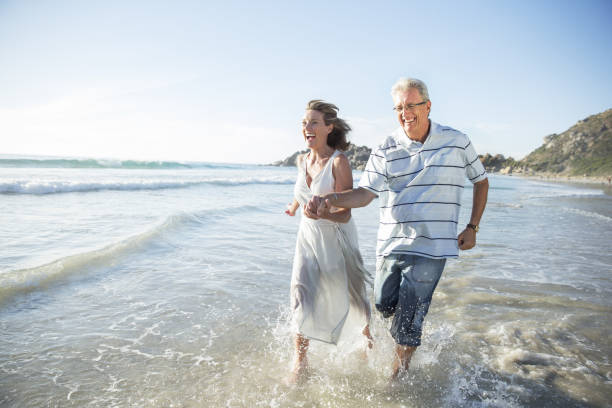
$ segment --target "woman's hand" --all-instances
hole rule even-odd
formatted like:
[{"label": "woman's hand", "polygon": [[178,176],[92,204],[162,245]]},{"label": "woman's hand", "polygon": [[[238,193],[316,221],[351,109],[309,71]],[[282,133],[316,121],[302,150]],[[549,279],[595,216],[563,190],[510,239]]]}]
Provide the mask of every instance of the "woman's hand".
[{"label": "woman's hand", "polygon": [[298,206],[299,208],[299,204],[298,202],[294,200],[294,201],[290,203],[287,206],[287,208],[284,213],[290,216],[294,216],[296,213]]},{"label": "woman's hand", "polygon": [[285,213],[286,214],[290,216],[295,216],[296,210],[293,206],[293,203],[289,203],[287,206],[287,210],[286,208]]}]

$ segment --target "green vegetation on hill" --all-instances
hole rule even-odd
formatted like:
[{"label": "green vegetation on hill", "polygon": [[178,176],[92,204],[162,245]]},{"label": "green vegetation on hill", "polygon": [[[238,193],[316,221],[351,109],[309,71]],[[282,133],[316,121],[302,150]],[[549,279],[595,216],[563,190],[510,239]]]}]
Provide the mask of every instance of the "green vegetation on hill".
[{"label": "green vegetation on hill", "polygon": [[561,134],[554,134],[544,137],[544,144],[519,161],[510,158],[506,159],[501,155],[492,156],[488,154],[480,157],[488,171],[500,171],[504,173],[513,173],[546,174],[566,176],[606,176],[612,174],[612,109],[610,109],[580,121]]},{"label": "green vegetation on hill", "polygon": [[544,144],[524,158],[521,162],[526,167],[534,171],[570,175],[602,176],[612,173],[612,108],[597,115],[593,115],[577,123],[565,132],[548,136],[544,140]]}]

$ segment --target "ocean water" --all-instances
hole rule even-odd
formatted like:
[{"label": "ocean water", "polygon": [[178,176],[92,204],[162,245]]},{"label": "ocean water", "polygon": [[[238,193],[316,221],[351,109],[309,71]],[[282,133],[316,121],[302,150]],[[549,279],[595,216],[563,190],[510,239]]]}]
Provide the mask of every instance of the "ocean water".
[{"label": "ocean water", "polygon": [[[0,407],[561,407],[600,407],[612,405],[612,197],[599,189],[531,181],[514,177],[490,176],[489,201],[478,236],[478,247],[448,262],[426,320],[423,344],[415,353],[409,374],[395,388],[387,385],[394,344],[388,333],[389,323],[375,313],[372,324],[375,346],[363,357],[365,345],[355,322],[349,322],[338,347],[313,342],[310,351],[310,375],[304,384],[292,387],[284,384],[292,365],[292,341],[288,318],[289,287],[292,259],[299,218],[283,214],[291,197],[297,169],[248,165],[66,160],[22,160],[13,158],[0,160]],[[369,207],[353,210],[366,267],[374,271],[378,209],[376,200]],[[466,184],[460,226],[468,222],[472,188]]]}]

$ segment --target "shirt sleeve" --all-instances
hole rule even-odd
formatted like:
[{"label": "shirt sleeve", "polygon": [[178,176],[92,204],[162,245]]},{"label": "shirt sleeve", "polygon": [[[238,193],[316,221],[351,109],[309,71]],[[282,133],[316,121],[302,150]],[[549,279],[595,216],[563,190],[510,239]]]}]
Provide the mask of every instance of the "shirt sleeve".
[{"label": "shirt sleeve", "polygon": [[383,191],[387,188],[386,159],[380,148],[372,151],[361,177],[358,187],[364,188],[372,192],[378,196]]},{"label": "shirt sleeve", "polygon": [[479,158],[471,141],[466,137],[467,145],[464,150],[465,154],[466,172],[467,177],[473,184],[483,180],[487,178],[486,171]]}]

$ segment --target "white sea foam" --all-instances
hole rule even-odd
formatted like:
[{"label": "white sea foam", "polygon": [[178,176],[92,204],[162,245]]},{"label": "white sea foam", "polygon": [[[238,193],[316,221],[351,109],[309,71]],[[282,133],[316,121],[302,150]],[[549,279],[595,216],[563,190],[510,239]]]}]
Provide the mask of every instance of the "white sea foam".
[{"label": "white sea foam", "polygon": [[552,192],[542,193],[530,194],[526,196],[527,200],[539,199],[558,198],[568,198],[577,197],[579,198],[589,196],[600,196],[605,194],[602,190],[587,190],[573,191],[561,190],[551,191]]},{"label": "white sea foam", "polygon": [[579,215],[604,221],[608,222],[612,222],[612,217],[605,216],[605,215],[594,212],[573,208],[563,208],[563,210],[567,211],[567,212]]},{"label": "white sea foam", "polygon": [[292,184],[296,181],[294,177],[274,176],[272,177],[239,177],[217,178],[206,178],[187,180],[176,179],[166,180],[144,179],[121,180],[83,181],[57,180],[12,180],[0,182],[0,194],[33,194],[38,195],[47,194],[77,192],[89,192],[107,190],[132,191],[145,190],[180,189],[200,185],[236,186],[254,184]]},{"label": "white sea foam", "polygon": [[493,202],[488,202],[487,205],[489,207],[509,208],[523,208],[523,205],[518,203],[511,203]]}]

